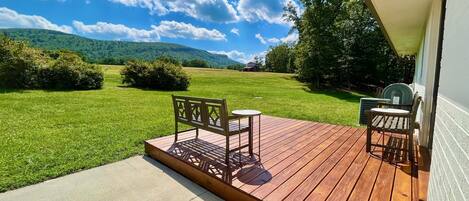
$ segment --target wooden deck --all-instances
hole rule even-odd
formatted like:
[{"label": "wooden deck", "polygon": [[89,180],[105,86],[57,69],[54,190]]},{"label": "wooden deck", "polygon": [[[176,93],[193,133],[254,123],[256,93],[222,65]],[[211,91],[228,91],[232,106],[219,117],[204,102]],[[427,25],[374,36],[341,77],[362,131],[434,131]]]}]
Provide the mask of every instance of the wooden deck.
[{"label": "wooden deck", "polygon": [[[233,154],[231,172],[224,164],[224,136],[202,131],[198,140],[194,139],[194,131],[189,131],[180,135],[180,141],[175,144],[173,135],[146,141],[145,146],[146,152],[152,157],[225,199],[230,200],[409,200],[426,200],[429,162],[423,149],[416,149],[418,164],[409,164],[406,160],[406,154],[374,147],[372,154],[365,152],[366,133],[364,128],[356,128],[304,121],[266,116],[262,116],[261,149],[261,162],[254,162],[245,152],[241,154],[242,165],[239,164],[239,154]],[[373,134],[375,144],[379,140],[394,146],[405,146],[406,140],[394,135]],[[254,128],[254,151],[258,152],[258,134]],[[238,136],[234,135],[230,147],[238,147]],[[242,134],[242,143],[246,143],[248,134]],[[230,182],[229,173],[233,178]]]}]

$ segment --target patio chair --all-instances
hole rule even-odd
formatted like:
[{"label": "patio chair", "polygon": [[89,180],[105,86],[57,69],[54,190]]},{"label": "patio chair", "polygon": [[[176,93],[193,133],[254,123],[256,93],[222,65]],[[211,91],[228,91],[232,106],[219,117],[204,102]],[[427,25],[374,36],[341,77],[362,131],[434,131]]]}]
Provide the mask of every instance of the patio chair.
[{"label": "patio chair", "polygon": [[[379,108],[374,108],[368,111],[367,112],[368,118],[367,129],[367,133],[366,152],[371,152],[371,146],[377,146],[390,149],[396,149],[408,152],[409,160],[413,162],[413,137],[414,129],[419,127],[416,121],[416,117],[418,109],[420,103],[422,98],[416,92],[413,99],[412,105],[397,105],[386,103],[378,103]],[[379,144],[371,144],[371,136],[374,131],[383,133],[388,132],[392,133],[405,135],[408,139],[407,148],[398,148]]]}]

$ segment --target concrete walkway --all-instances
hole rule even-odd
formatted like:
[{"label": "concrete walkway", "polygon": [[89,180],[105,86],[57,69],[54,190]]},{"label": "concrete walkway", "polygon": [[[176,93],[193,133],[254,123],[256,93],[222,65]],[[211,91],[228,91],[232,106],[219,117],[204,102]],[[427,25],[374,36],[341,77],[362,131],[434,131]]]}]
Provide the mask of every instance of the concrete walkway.
[{"label": "concrete walkway", "polygon": [[11,201],[15,200],[28,201],[100,201],[105,200],[120,201],[135,200],[139,201],[152,200],[162,200],[166,201],[175,200],[221,200],[218,197],[196,184],[163,165],[146,156],[136,156],[125,160],[95,168],[76,173],[19,189],[0,194],[0,201]]}]

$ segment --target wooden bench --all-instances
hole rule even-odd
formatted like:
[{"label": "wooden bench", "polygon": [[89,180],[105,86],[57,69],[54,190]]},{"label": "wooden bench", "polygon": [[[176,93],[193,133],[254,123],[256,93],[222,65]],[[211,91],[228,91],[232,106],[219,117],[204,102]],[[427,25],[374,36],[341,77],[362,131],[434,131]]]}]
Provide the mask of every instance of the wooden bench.
[{"label": "wooden bench", "polygon": [[414,129],[419,128],[419,126],[416,120],[417,111],[422,98],[416,93],[414,96],[412,105],[395,105],[387,103],[378,103],[378,107],[367,111],[368,118],[367,129],[367,134],[366,151],[369,152],[371,151],[371,146],[378,146],[390,149],[397,149],[394,147],[371,143],[371,136],[374,130],[382,133],[387,132],[406,135],[406,138],[408,135],[408,147],[404,149],[399,149],[408,152],[409,160],[413,162],[413,137]]},{"label": "wooden bench", "polygon": [[[189,130],[196,130],[196,134],[195,138],[198,139],[199,129],[202,129],[213,133],[222,135],[226,137],[225,158],[225,162],[228,168],[230,167],[230,159],[229,157],[230,153],[237,151],[244,148],[249,147],[249,153],[252,155],[253,144],[252,139],[252,123],[250,120],[248,125],[244,124],[239,125],[238,121],[239,117],[228,115],[227,107],[225,99],[214,99],[194,97],[184,96],[177,96],[173,95],[172,97],[175,119],[175,144],[178,140],[178,133],[188,131],[188,130],[183,131],[179,131],[178,123],[182,123],[193,127],[195,128]],[[230,136],[244,132],[249,132],[249,142],[247,145],[243,145],[233,149],[230,149]]]}]

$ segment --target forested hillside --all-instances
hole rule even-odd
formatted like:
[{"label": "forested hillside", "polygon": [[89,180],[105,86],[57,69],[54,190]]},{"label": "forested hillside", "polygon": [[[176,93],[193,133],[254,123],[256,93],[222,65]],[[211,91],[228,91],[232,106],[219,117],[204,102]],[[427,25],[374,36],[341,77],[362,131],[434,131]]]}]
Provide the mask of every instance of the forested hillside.
[{"label": "forested hillside", "polygon": [[60,50],[64,49],[74,51],[79,53],[89,62],[111,64],[120,64],[130,59],[135,59],[152,60],[161,56],[170,56],[175,58],[182,62],[186,60],[204,60],[211,66],[216,67],[220,67],[237,64],[239,63],[230,59],[225,55],[213,54],[206,51],[171,43],[150,42],[107,41],[90,39],[71,34],[48,30],[34,29],[0,29],[0,32],[16,40],[24,40],[29,41],[32,46],[49,50]]}]

